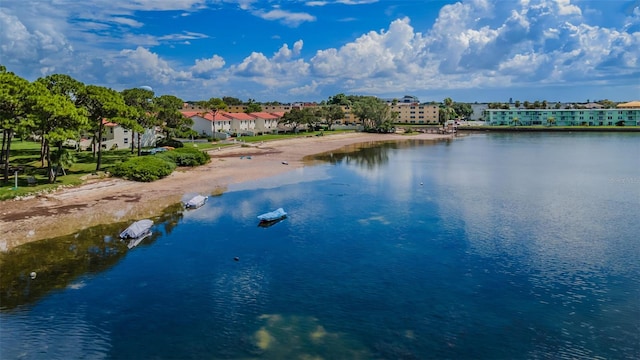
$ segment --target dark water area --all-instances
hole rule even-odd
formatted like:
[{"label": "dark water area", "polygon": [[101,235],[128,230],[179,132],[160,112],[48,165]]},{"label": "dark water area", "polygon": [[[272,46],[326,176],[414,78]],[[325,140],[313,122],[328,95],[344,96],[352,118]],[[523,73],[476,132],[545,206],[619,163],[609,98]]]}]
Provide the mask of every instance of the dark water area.
[{"label": "dark water area", "polygon": [[[202,208],[187,211],[175,206],[154,220],[153,235],[131,250],[116,235],[128,224],[114,224],[88,229],[71,236],[29,244],[0,255],[0,359],[286,359],[305,358],[350,359],[516,359],[545,358],[631,359],[640,358],[640,157],[640,134],[506,134],[490,133],[439,142],[421,141],[359,145],[319,156],[311,165],[276,177],[233,186],[228,193],[210,199]],[[288,212],[287,218],[268,227],[259,227],[256,215],[281,207]]]}]

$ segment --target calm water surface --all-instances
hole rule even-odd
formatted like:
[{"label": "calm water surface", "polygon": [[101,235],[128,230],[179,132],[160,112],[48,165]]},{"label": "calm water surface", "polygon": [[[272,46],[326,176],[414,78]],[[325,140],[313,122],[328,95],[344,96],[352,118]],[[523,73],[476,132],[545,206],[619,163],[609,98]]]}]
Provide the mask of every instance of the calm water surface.
[{"label": "calm water surface", "polygon": [[[498,359],[575,358],[629,359],[640,358],[640,159],[640,136],[633,134],[481,134],[446,142],[416,142],[390,143],[324,155],[325,161],[273,178],[237,186],[193,212],[173,208],[155,220],[154,235],[130,251],[116,236],[127,224],[98,227],[68,237],[29,244],[1,257],[0,358],[5,359],[227,359],[250,358],[279,359],[323,358],[328,359]],[[269,228],[257,227],[256,215],[282,206],[290,216]],[[28,276],[36,269],[36,280]]]}]

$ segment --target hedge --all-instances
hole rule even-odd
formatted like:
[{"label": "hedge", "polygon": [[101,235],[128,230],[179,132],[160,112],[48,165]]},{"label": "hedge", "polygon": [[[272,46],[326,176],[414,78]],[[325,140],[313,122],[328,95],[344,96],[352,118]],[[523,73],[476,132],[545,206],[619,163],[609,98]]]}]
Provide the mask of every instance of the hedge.
[{"label": "hedge", "polygon": [[146,156],[131,158],[124,162],[115,165],[112,170],[113,175],[131,180],[145,182],[151,182],[170,175],[176,167],[176,164],[160,156]]},{"label": "hedge", "polygon": [[162,139],[157,141],[156,146],[157,147],[162,147],[167,146],[175,148],[183,148],[184,144],[180,141],[175,139],[170,139],[164,138]]},{"label": "hedge", "polygon": [[210,157],[204,152],[200,150],[193,148],[180,148],[173,150],[159,153],[155,156],[164,158],[174,163],[178,166],[196,166],[205,164],[210,161]]}]

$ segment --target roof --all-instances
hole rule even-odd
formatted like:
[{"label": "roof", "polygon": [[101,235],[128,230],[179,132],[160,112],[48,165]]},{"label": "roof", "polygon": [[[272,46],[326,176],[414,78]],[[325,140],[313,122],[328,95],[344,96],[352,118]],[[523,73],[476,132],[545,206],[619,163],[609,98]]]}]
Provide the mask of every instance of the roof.
[{"label": "roof", "polygon": [[266,119],[279,119],[280,117],[272,113],[264,112],[254,112],[252,113],[249,114],[257,118]]},{"label": "roof", "polygon": [[[197,116],[204,119],[209,121],[213,121],[214,119],[214,115],[210,112],[205,112],[203,115],[203,111],[181,111],[181,113],[185,116],[190,118],[196,116]],[[226,117],[220,112],[216,112],[215,117],[215,121],[226,121],[230,119]]]},{"label": "roof", "polygon": [[108,119],[104,118],[102,120],[102,124],[105,126],[110,127],[114,127],[118,126],[118,124],[110,122]]},{"label": "roof", "polygon": [[633,102],[622,103],[617,105],[617,108],[640,108],[640,101],[631,101]]},{"label": "roof", "polygon": [[255,120],[255,117],[245,113],[236,113],[222,112],[221,114],[226,117],[230,119],[243,120]]}]

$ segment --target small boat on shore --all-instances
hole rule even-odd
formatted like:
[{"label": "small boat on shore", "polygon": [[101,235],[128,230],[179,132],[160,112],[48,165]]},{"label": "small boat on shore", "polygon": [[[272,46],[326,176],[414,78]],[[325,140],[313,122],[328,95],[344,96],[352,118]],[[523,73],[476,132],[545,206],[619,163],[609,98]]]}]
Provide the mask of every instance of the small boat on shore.
[{"label": "small boat on shore", "polygon": [[262,214],[257,216],[260,221],[259,226],[263,227],[267,227],[273,225],[287,217],[287,213],[281,208],[276,209],[276,210]]},{"label": "small boat on shore", "polygon": [[196,209],[202,206],[207,202],[208,198],[208,196],[196,195],[188,201],[184,203],[184,206],[188,209]]},{"label": "small boat on shore", "polygon": [[148,219],[145,219],[134,222],[130,226],[120,233],[120,239],[137,239],[146,235],[147,237],[150,233],[150,229],[153,225],[153,221]]}]

